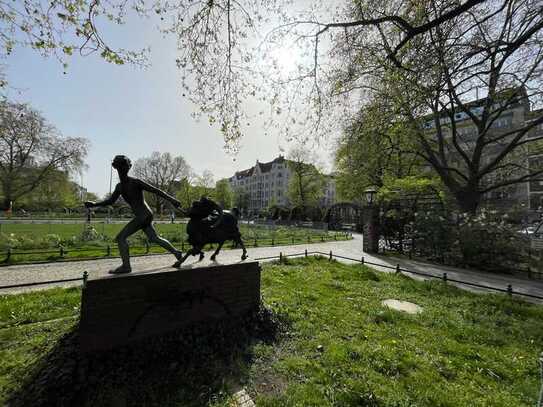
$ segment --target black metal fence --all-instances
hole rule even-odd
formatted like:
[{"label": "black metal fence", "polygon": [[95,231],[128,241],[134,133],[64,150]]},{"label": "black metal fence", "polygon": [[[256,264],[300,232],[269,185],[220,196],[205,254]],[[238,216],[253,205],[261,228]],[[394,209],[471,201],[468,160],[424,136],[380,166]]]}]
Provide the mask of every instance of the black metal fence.
[{"label": "black metal fence", "polygon": [[[109,244],[105,246],[94,246],[86,248],[74,248],[61,246],[57,248],[47,250],[14,250],[10,249],[0,253],[0,267],[15,264],[21,264],[56,261],[75,261],[83,259],[88,260],[104,258],[115,256],[118,252],[118,246]],[[336,232],[333,234],[328,234],[285,237],[280,238],[270,237],[263,238],[256,237],[252,239],[244,239],[244,244],[249,247],[262,247],[317,243],[322,242],[347,240],[352,238],[352,233],[348,232]],[[159,247],[152,247],[149,243],[142,246],[129,246],[140,255],[157,255],[166,253],[165,250]],[[13,262],[14,257],[25,257],[30,258],[34,256],[44,256],[47,260],[21,261]],[[103,255],[87,256],[76,256],[69,258],[69,256],[75,254],[94,253],[102,251]],[[189,243],[182,239],[180,247],[182,251],[189,247]],[[217,246],[211,243],[208,247],[212,249]],[[151,253],[151,249],[156,249],[156,252]],[[230,248],[236,248],[233,244]]]},{"label": "black metal fence", "polygon": [[[331,261],[333,259],[340,259],[352,261],[364,265],[374,266],[392,270],[397,274],[406,273],[415,275],[429,279],[440,280],[446,283],[454,283],[485,290],[504,293],[510,296],[516,295],[517,296],[539,300],[543,300],[543,296],[523,292],[514,290],[512,284],[508,284],[503,288],[486,285],[448,277],[446,271],[440,275],[405,269],[398,264],[394,266],[387,265],[366,261],[364,256],[358,259],[335,254],[331,251],[328,253],[317,251],[309,251],[306,249],[302,252],[291,254],[284,254],[280,252],[279,255],[255,258],[254,260],[260,261],[267,260],[279,260],[280,262],[287,258],[292,257],[325,256]],[[0,286],[0,290],[5,289],[22,288],[34,286],[58,284],[70,282],[81,281],[83,284],[87,278],[88,274],[85,270],[81,278],[76,278],[56,280],[50,280],[37,282]]]},{"label": "black metal fence", "polygon": [[530,278],[543,279],[543,248],[534,244],[534,238],[520,232],[520,227],[505,222],[506,216],[496,213],[468,217],[440,210],[422,211],[418,212],[399,207],[395,207],[386,211],[381,211],[380,220],[381,237],[379,247],[383,254],[393,252],[413,258],[422,259],[435,263],[457,267],[520,274]]},{"label": "black metal fence", "polygon": [[250,225],[252,224],[260,226],[267,226],[274,227],[281,226],[302,228],[326,230],[328,228],[328,224],[326,222],[318,221],[311,221],[289,220],[271,220],[257,219],[255,220],[241,220],[241,223],[246,223]]},{"label": "black metal fence", "polygon": [[[497,271],[505,273],[520,274],[530,279],[543,279],[543,251],[532,249],[530,240],[525,238],[520,247],[510,250],[502,250],[484,251],[480,252],[480,258],[476,261],[465,261],[462,257],[453,255],[448,251],[439,249],[438,245],[430,244],[425,245],[416,235],[405,235],[402,240],[391,238],[381,238],[379,245],[379,249],[382,254],[393,253],[404,255],[410,259],[421,259],[440,264],[463,268],[473,268],[485,271]],[[507,260],[501,261],[504,256],[507,256]],[[492,259],[486,263],[485,258]]]}]

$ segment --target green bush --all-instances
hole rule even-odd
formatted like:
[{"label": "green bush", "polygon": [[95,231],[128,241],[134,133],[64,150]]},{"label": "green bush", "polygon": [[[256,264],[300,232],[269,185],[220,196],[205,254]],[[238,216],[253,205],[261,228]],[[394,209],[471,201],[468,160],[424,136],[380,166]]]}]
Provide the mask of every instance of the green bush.
[{"label": "green bush", "polygon": [[504,270],[514,265],[515,261],[523,257],[523,253],[529,244],[524,237],[516,232],[513,227],[502,216],[501,218],[494,212],[481,211],[477,216],[462,216],[457,227],[458,231],[458,245],[464,264],[486,268]]},{"label": "green bush", "polygon": [[59,236],[55,234],[50,234],[37,238],[26,235],[20,235],[11,233],[9,234],[0,234],[0,249],[6,250],[9,249],[15,249],[28,250],[48,248],[55,247],[59,247],[61,240]]},{"label": "green bush", "polygon": [[93,226],[89,225],[87,225],[81,233],[79,237],[79,240],[83,242],[87,242],[92,241],[99,240],[100,236],[99,234]]},{"label": "green bush", "polygon": [[43,237],[44,246],[49,247],[58,247],[61,243],[61,239],[59,235],[55,234],[48,234]]},{"label": "green bush", "polygon": [[502,271],[514,268],[521,268],[527,260],[527,250],[529,243],[526,238],[516,232],[514,226],[507,222],[507,215],[501,215],[494,211],[482,211],[476,215],[464,214],[456,216],[438,212],[415,213],[415,220],[412,224],[415,243],[415,252],[429,259],[456,265],[472,267],[497,271]]},{"label": "green bush", "polygon": [[425,256],[433,260],[443,261],[447,258],[455,257],[455,244],[458,240],[456,231],[453,231],[450,224],[443,213],[432,211],[415,212],[414,216],[415,220],[410,223],[414,240],[415,249]]}]

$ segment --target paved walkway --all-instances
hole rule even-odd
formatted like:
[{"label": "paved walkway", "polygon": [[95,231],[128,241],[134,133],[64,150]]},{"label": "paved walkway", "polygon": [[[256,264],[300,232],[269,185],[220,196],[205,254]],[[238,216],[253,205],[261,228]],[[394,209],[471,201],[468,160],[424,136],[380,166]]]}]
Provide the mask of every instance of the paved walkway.
[{"label": "paved walkway", "polygon": [[[432,274],[441,277],[445,271],[449,279],[455,279],[502,289],[511,284],[514,291],[535,295],[543,297],[543,281],[529,279],[510,275],[481,272],[425,263],[417,261],[402,259],[398,259],[377,255],[370,255],[362,252],[362,236],[355,234],[353,240],[345,241],[272,247],[248,248],[249,260],[274,256],[278,256],[280,252],[287,255],[301,253],[306,249],[310,252],[317,251],[328,253],[332,250],[333,254],[358,259],[364,256],[365,261],[382,265],[395,267],[397,263],[404,269]],[[49,280],[58,280],[82,277],[84,271],[88,272],[90,279],[106,276],[109,270],[119,265],[120,258],[89,260],[28,265],[15,265],[0,268],[0,286],[30,283]],[[132,259],[133,273],[162,269],[176,271],[170,267],[176,259],[170,255],[139,256]],[[217,258],[217,262],[211,262],[209,258],[212,252],[206,252],[206,258],[199,263],[196,256],[188,259],[181,269],[209,265],[229,264],[240,261],[241,250],[224,250]],[[53,285],[48,284],[22,288],[0,289],[0,294],[21,292],[49,288]],[[460,284],[451,283],[468,290],[481,292],[489,291]],[[79,285],[80,282],[59,283],[59,286]],[[380,271],[389,272],[395,271],[377,266],[371,266]],[[425,278],[408,273],[404,274],[417,279]],[[355,263],[345,259],[337,259],[346,263]]]}]

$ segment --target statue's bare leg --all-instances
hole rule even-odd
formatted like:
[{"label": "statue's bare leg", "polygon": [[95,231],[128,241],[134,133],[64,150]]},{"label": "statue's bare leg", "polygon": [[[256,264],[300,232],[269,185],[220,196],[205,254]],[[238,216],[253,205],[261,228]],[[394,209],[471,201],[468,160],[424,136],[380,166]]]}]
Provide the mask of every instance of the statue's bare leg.
[{"label": "statue's bare leg", "polygon": [[224,243],[224,241],[219,243],[217,248],[216,250],[211,257],[211,261],[215,261],[216,256],[218,255]]},{"label": "statue's bare leg", "polygon": [[156,230],[152,224],[151,224],[143,229],[149,240],[149,241],[157,244],[167,250],[175,256],[177,260],[173,266],[178,267],[182,263],[181,258],[182,260],[182,252],[174,247],[169,241],[163,238],[157,234]]},{"label": "statue's bare leg", "polygon": [[129,254],[129,248],[127,238],[131,235],[135,233],[143,227],[140,221],[136,217],[126,224],[116,237],[116,241],[118,245],[119,251],[122,261],[122,265],[115,269],[110,271],[110,273],[115,274],[127,273],[131,272],[131,268]]}]

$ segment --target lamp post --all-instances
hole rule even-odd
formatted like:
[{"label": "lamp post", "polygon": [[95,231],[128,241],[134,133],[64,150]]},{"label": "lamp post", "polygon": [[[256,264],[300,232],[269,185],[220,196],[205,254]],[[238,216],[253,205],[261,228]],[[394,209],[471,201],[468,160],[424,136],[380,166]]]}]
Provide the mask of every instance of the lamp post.
[{"label": "lamp post", "polygon": [[378,190],[378,187],[371,186],[364,191],[367,205],[363,209],[362,216],[363,214],[363,251],[369,253],[378,253],[379,245],[379,239],[380,235],[379,230],[379,205],[375,205],[375,196]]},{"label": "lamp post", "polygon": [[368,206],[372,206],[375,194],[377,193],[377,188],[372,186],[370,187],[369,187],[364,191],[366,199]]}]

